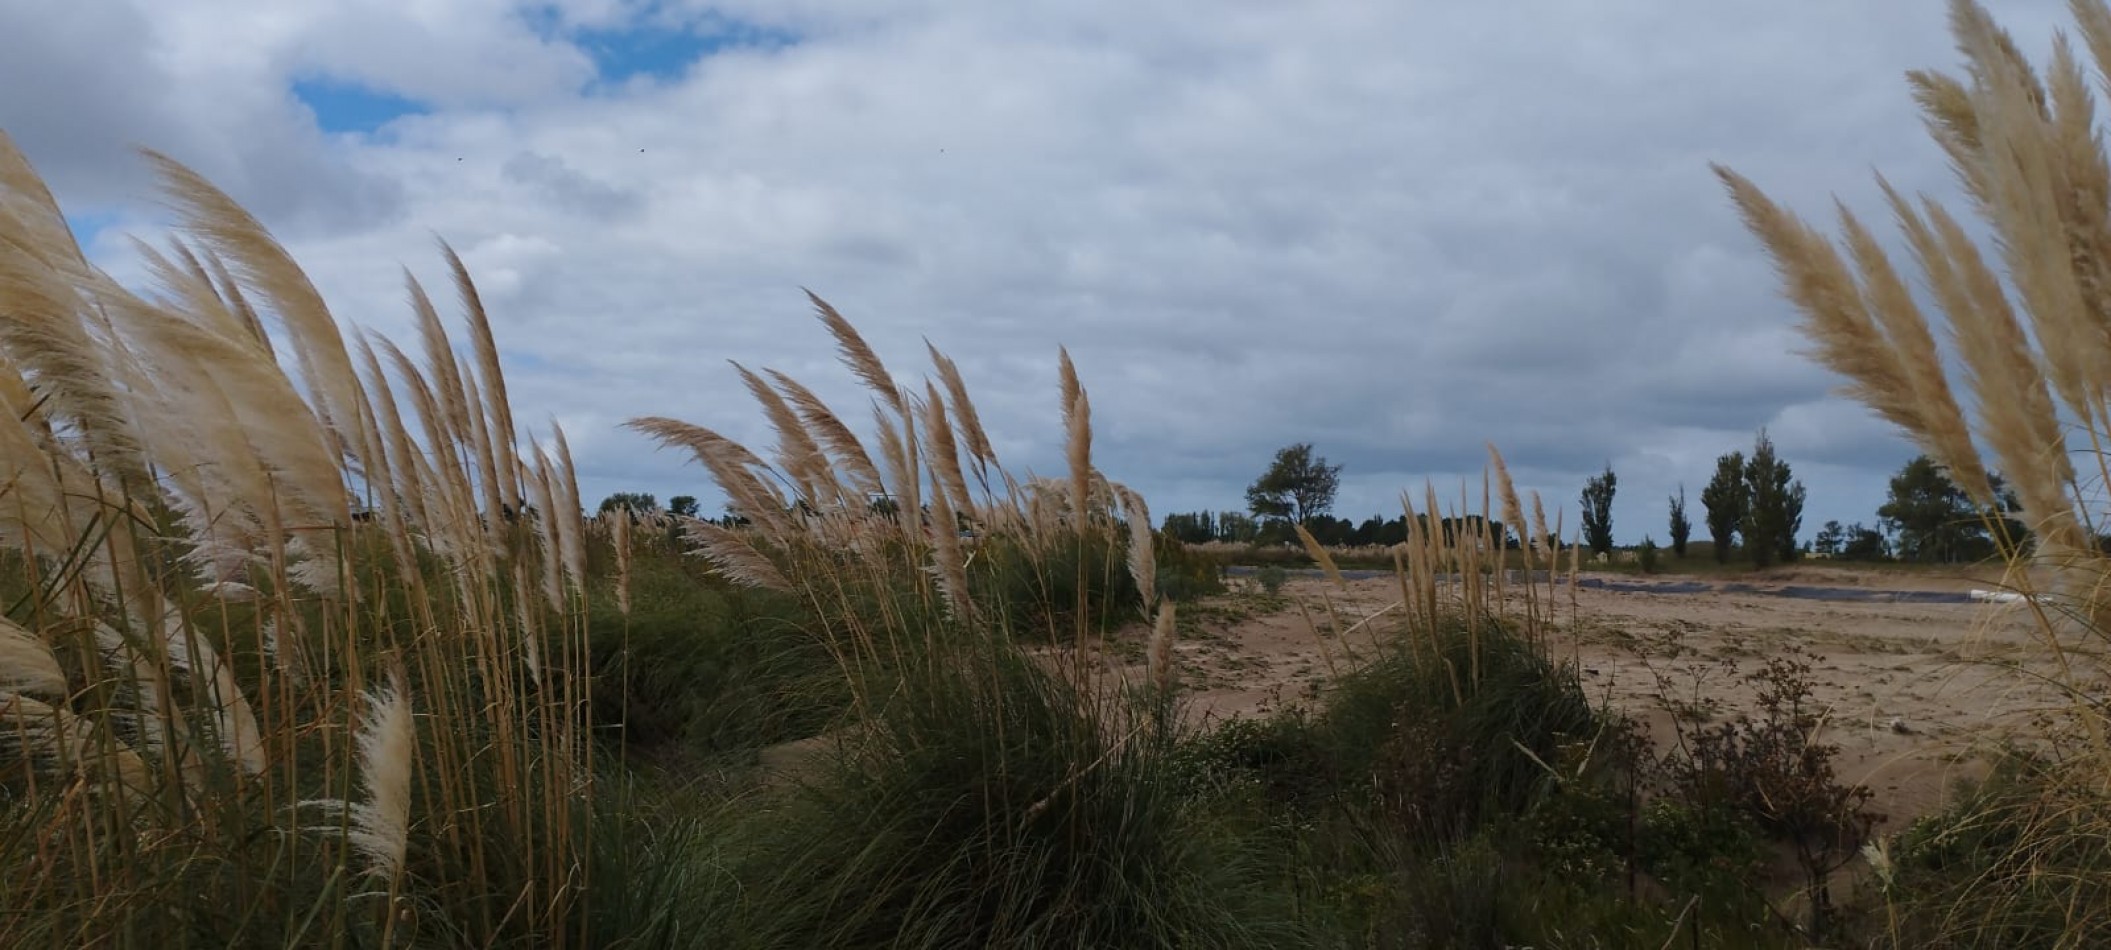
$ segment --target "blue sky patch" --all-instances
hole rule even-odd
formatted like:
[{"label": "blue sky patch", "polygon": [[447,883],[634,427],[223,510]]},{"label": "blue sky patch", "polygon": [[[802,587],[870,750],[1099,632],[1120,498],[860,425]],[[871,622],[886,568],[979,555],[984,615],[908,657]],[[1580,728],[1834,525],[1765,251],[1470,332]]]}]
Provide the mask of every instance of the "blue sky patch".
[{"label": "blue sky patch", "polygon": [[699,60],[725,51],[741,49],[773,50],[796,44],[798,38],[787,31],[758,26],[714,15],[687,25],[643,24],[629,29],[578,31],[570,39],[593,59],[602,81],[617,85],[641,77],[659,80],[677,79]]},{"label": "blue sky patch", "polygon": [[293,84],[293,93],[314,112],[321,130],[331,134],[353,133],[372,134],[392,120],[408,115],[422,114],[428,110],[420,103],[400,95],[373,90],[357,84],[327,79],[302,79]]},{"label": "blue sky patch", "polygon": [[73,233],[75,240],[84,251],[91,251],[98,236],[106,229],[118,223],[119,215],[114,212],[91,211],[64,214],[64,219]]}]

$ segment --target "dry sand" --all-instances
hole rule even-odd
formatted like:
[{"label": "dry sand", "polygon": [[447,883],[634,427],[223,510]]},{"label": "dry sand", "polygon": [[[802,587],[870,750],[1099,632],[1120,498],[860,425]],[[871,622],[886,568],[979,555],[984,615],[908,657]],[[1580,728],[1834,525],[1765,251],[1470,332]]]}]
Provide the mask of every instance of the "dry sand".
[{"label": "dry sand", "polygon": [[[1754,692],[1741,678],[1768,659],[1797,649],[1809,653],[1815,705],[1826,712],[1825,739],[1843,748],[1836,764],[1842,779],[1868,784],[1893,828],[1938,806],[1956,779],[1982,774],[1974,745],[2030,725],[2034,713],[2060,705],[2060,696],[2035,676],[2050,671],[2031,646],[2028,608],[2015,605],[1804,601],[1765,593],[1664,593],[1578,589],[1573,602],[1565,585],[1557,593],[1558,618],[1564,627],[1551,649],[1578,662],[1592,699],[1622,709],[1646,723],[1661,744],[1675,740],[1672,703],[1698,704],[1714,722],[1752,709]],[[1399,595],[1394,580],[1351,580],[1344,589],[1314,578],[1293,580],[1272,604],[1248,581],[1234,579],[1234,593],[1186,608],[1177,650],[1192,714],[1203,719],[1248,715],[1311,698],[1354,649],[1369,650],[1369,631],[1385,622]],[[1799,567],[1767,574],[1732,578],[1618,577],[1622,583],[1739,582],[1762,588],[1798,585],[1901,591],[1964,591],[1995,586],[1995,577]],[[1356,622],[1380,614],[1359,630]]]}]

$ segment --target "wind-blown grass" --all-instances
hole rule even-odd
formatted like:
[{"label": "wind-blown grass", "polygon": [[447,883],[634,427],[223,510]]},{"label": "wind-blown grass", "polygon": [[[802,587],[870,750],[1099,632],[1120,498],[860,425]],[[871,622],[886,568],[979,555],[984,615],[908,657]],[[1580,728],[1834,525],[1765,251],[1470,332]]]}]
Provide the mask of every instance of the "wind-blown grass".
[{"label": "wind-blown grass", "polygon": [[[1978,2],[1952,0],[1949,20],[1967,67],[1960,77],[1926,70],[1908,74],[1913,96],[1996,247],[1991,255],[1977,247],[1956,215],[1932,198],[1909,198],[1878,182],[1926,293],[1918,298],[1867,225],[1841,207],[1842,250],[1735,171],[1716,168],[1745,222],[1773,259],[1818,361],[1847,378],[1847,391],[1901,429],[1988,510],[1987,521],[2010,557],[2010,579],[2036,620],[2037,647],[2071,702],[2044,739],[2058,753],[2052,764],[2028,770],[2027,792],[2005,791],[1949,818],[1964,837],[1984,843],[1966,887],[1934,889],[1923,898],[1895,889],[1891,919],[1915,924],[1890,935],[1901,944],[1963,946],[2094,946],[2111,927],[2111,863],[2104,851],[2111,757],[2111,722],[2100,699],[2111,633],[2111,562],[2100,543],[2111,464],[2106,444],[2111,409],[2111,169],[2097,125],[2091,86],[2111,69],[2111,8],[2099,0],[2071,0],[2083,51],[2063,35],[2041,71]],[[2006,473],[2034,541],[2026,551],[2004,536],[1986,471]],[[2001,836],[1971,829],[1999,826]]]},{"label": "wind-blown grass", "polygon": [[[659,416],[635,420],[632,427],[693,453],[731,500],[732,525],[688,522],[688,539],[726,581],[800,602],[848,694],[823,770],[792,790],[757,800],[767,818],[726,834],[737,896],[691,896],[730,946],[1284,945],[1302,932],[1233,841],[1208,831],[1165,776],[1178,722],[1170,715],[1172,619],[1160,610],[1155,537],[1143,498],[1091,467],[1089,402],[1074,367],[1063,357],[1060,395],[1068,471],[1060,480],[1014,476],[993,454],[957,367],[931,348],[938,381],[900,386],[848,321],[817,297],[814,305],[853,374],[875,391],[877,464],[851,426],[803,386],[777,372],[737,369],[778,437],[767,457],[707,429]],[[1108,682],[1092,657],[1099,641],[1157,617],[1157,662],[1140,685]]]},{"label": "wind-blown grass", "polygon": [[12,143],[0,136],[0,642],[6,658],[0,730],[13,738],[0,753],[0,866],[12,882],[0,943],[11,946],[326,946],[448,942],[571,944],[585,886],[592,680],[585,675],[576,489],[563,445],[520,453],[488,320],[461,261],[445,251],[472,344],[460,354],[423,288],[410,281],[423,364],[384,338],[342,327],[286,252],[235,202],[177,162],[150,154],[183,231],[166,247],[138,246],[156,288],[126,289],[84,258],[49,193]]}]

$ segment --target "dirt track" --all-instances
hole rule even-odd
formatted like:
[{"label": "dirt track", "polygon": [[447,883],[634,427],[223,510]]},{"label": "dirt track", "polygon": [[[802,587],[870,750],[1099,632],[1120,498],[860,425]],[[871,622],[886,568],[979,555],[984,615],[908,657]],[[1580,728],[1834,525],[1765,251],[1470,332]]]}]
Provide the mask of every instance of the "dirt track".
[{"label": "dirt track", "polygon": [[[2032,675],[2050,671],[2031,646],[2028,609],[2016,605],[1809,601],[1765,594],[1768,586],[1798,585],[1960,593],[1996,585],[1993,577],[1829,569],[1796,568],[1740,580],[1759,589],[1749,592],[1668,593],[1581,588],[1556,594],[1563,631],[1552,648],[1577,660],[1592,696],[1643,719],[1662,743],[1674,735],[1669,704],[1694,704],[1719,721],[1751,707],[1753,694],[1740,675],[1793,648],[1810,653],[1815,702],[1827,711],[1827,739],[1841,746],[1840,775],[1870,785],[1893,827],[1938,805],[1955,778],[1978,774],[1972,744],[2030,724],[2032,713],[2059,705],[2059,695]],[[1309,696],[1354,649],[1368,649],[1367,631],[1386,617],[1339,637],[1338,633],[1398,602],[1398,586],[1389,577],[1350,581],[1344,590],[1317,579],[1294,579],[1272,605],[1247,580],[1235,580],[1233,595],[1188,609],[1177,649],[1195,716],[1242,716]],[[1621,587],[1710,580],[1663,575],[1647,579],[1620,577]]]}]

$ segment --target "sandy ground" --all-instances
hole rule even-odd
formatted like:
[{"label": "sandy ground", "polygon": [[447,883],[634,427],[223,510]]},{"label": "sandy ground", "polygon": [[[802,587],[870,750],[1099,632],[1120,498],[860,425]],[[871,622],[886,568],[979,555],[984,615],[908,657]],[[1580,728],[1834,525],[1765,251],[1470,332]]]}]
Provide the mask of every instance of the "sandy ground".
[{"label": "sandy ground", "polygon": [[[2059,696],[2034,675],[2051,672],[2030,647],[2028,609],[2017,605],[1820,602],[1753,593],[1661,593],[1578,589],[1572,603],[1565,585],[1555,596],[1562,631],[1551,641],[1554,652],[1576,659],[1592,697],[1642,719],[1661,744],[1675,740],[1673,708],[1684,703],[1710,722],[1728,720],[1753,707],[1753,691],[1741,678],[1772,656],[1805,651],[1812,666],[1813,700],[1826,716],[1825,739],[1843,748],[1836,764],[1841,778],[1870,786],[1892,829],[1940,805],[1956,779],[1982,774],[1974,746],[2029,725],[2034,713],[2059,705]],[[1193,716],[1203,719],[1255,714],[1284,703],[1308,700],[1357,651],[1370,650],[1370,631],[1388,620],[1399,590],[1392,579],[1351,581],[1342,589],[1318,579],[1298,579],[1273,602],[1248,581],[1235,580],[1232,594],[1186,608],[1176,649]],[[1898,591],[1963,591],[1994,586],[1995,578],[1801,567],[1736,581],[1760,587],[1802,585]],[[1720,579],[1661,576],[1616,580],[1652,584]]]}]

